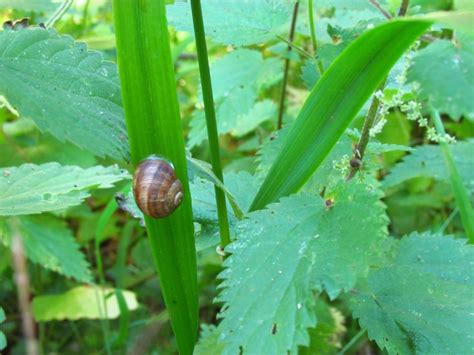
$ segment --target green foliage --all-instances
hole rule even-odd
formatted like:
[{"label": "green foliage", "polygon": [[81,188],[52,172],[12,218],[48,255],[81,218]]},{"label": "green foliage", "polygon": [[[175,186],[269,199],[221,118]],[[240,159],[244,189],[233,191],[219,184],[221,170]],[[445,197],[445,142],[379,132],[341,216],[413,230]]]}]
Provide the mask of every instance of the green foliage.
[{"label": "green foliage", "polygon": [[[4,333],[0,331],[0,350],[3,350],[7,345],[7,341]],[[2,308],[0,306],[0,324],[6,320],[5,314]]]},{"label": "green foliage", "polygon": [[317,326],[308,330],[310,338],[310,343],[309,347],[300,347],[298,353],[302,355],[321,354],[328,354],[335,353],[340,346],[340,339],[346,330],[346,329],[343,323],[344,317],[337,309],[329,306],[321,300],[316,300],[316,310]]},{"label": "green foliage", "polygon": [[25,164],[19,167],[3,168],[0,178],[0,215],[15,215],[34,214],[49,211],[62,210],[80,203],[90,196],[88,190],[98,188],[111,188],[115,182],[130,178],[129,174],[115,166],[108,167],[96,166],[88,169],[84,169],[74,166],[62,166],[56,163],[49,163],[41,165]]},{"label": "green foliage", "polygon": [[[236,137],[240,137],[252,131],[263,122],[276,117],[276,105],[270,100],[256,101],[258,95],[261,90],[276,83],[281,77],[281,62],[273,58],[263,59],[261,54],[255,50],[243,49],[237,49],[218,60],[211,66],[211,72],[214,100],[217,106],[217,127],[219,135],[229,133]],[[201,111],[196,111],[192,121],[189,136],[188,147],[191,148],[201,143],[206,137],[206,129],[204,117]]]},{"label": "green foliage", "polygon": [[[41,322],[56,320],[100,319],[106,318],[113,319],[120,316],[120,310],[116,294],[113,289],[105,289],[95,286],[79,286],[65,292],[52,295],[44,295],[38,296],[33,299],[32,307],[33,315],[36,321]],[[133,292],[120,290],[126,302],[128,310],[135,310],[138,306],[136,296]]]},{"label": "green foliage", "polygon": [[[289,133],[286,145],[277,158],[251,206],[251,210],[259,209],[283,196],[297,192],[322,162],[360,109],[387,74],[392,66],[415,39],[428,28],[429,23],[412,20],[413,21],[393,21],[367,32],[350,45],[337,60],[325,73],[311,92]],[[396,34],[397,43],[390,41]]]},{"label": "green foliage", "polygon": [[[408,80],[418,82],[420,86],[420,98],[426,100],[435,108],[439,111],[447,114],[457,121],[463,115],[470,120],[474,120],[474,102],[470,96],[465,94],[474,92],[474,38],[458,33],[454,41],[446,40],[438,40],[418,52],[414,59],[408,75]],[[436,72],[436,76],[431,74]]]},{"label": "green foliage", "polygon": [[0,32],[0,95],[4,95],[12,107],[22,116],[33,119],[41,130],[49,132],[61,141],[68,141],[101,157],[109,156],[119,160],[128,160],[128,145],[121,104],[120,85],[115,64],[104,61],[98,52],[89,51],[84,43],[75,42],[71,37],[60,35],[52,29],[30,28],[16,31],[8,30]]},{"label": "green foliage", "polygon": [[391,354],[425,354],[442,353],[467,354],[471,352],[473,343],[472,332],[474,323],[470,315],[474,310],[472,295],[474,291],[474,274],[469,266],[474,257],[474,249],[463,241],[440,235],[420,234],[415,233],[398,241],[394,241],[383,264],[371,270],[366,284],[362,285],[352,299],[353,314],[359,319],[362,326],[367,328],[371,339],[374,339],[381,348],[385,348]]},{"label": "green foliage", "polygon": [[353,287],[358,277],[367,274],[372,247],[385,235],[387,221],[382,204],[379,202],[380,194],[376,189],[353,183],[339,186],[328,195],[333,204],[330,208],[321,197],[302,195],[282,199],[279,203],[269,205],[267,209],[249,214],[247,219],[237,224],[237,240],[226,249],[231,253],[224,263],[227,268],[220,276],[224,279],[219,301],[225,302],[220,325],[221,339],[226,345],[226,353],[233,353],[241,347],[245,353],[279,353],[296,350],[298,345],[308,345],[309,340],[306,328],[316,326],[313,291],[326,291],[333,300],[343,290],[348,290]]},{"label": "green foliage", "polygon": [[220,334],[217,327],[213,325],[209,325],[203,324],[201,328],[200,340],[196,346],[193,355],[221,355],[224,351],[224,346],[219,340]]},{"label": "green foliage", "polygon": [[[256,2],[242,1],[230,1],[208,0],[203,2],[202,6],[204,15],[205,29],[207,35],[215,41],[226,45],[243,46],[262,43],[272,39],[278,34],[286,31],[291,9],[289,5],[283,2],[268,0],[261,0]],[[188,3],[176,2],[172,5],[167,6],[167,14],[171,25],[182,31],[193,32],[192,20],[190,7]],[[248,10],[250,5],[251,11]]]},{"label": "green foliage", "polygon": [[13,235],[17,233],[21,236],[26,256],[28,259],[44,268],[52,270],[66,276],[71,277],[81,282],[88,283],[92,283],[92,276],[89,267],[89,263],[85,260],[84,256],[79,250],[79,246],[74,239],[72,233],[66,226],[64,222],[50,215],[42,215],[40,216],[23,216],[9,220],[0,220],[0,242],[7,247],[11,247]]},{"label": "green foliage", "polygon": [[[423,177],[432,178],[441,181],[449,182],[449,172],[446,167],[441,148],[439,145],[425,145],[415,149],[411,154],[407,156],[399,163],[392,168],[390,174],[382,181],[382,186],[387,189],[402,183],[407,180],[419,177]],[[472,153],[474,150],[474,140],[469,140],[456,143],[450,145],[451,152],[464,184],[471,193],[474,193],[474,172],[472,168],[474,165],[474,156]]]}]

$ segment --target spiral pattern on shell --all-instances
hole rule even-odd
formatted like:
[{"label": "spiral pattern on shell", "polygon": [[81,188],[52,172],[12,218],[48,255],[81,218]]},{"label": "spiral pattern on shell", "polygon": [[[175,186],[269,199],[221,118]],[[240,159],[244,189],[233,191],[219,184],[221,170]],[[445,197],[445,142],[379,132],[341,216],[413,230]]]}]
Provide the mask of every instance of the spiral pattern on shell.
[{"label": "spiral pattern on shell", "polygon": [[170,163],[160,158],[154,157],[150,157],[139,164],[135,171],[133,181],[133,191],[136,203],[142,212],[147,215],[156,218],[162,218],[170,215],[180,205],[183,195],[183,188],[181,182],[176,176],[174,169]]}]

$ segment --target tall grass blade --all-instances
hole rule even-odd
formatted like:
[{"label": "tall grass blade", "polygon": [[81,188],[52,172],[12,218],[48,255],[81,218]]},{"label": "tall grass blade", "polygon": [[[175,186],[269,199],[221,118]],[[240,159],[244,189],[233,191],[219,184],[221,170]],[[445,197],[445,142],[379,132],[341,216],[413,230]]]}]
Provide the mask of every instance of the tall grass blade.
[{"label": "tall grass blade", "polygon": [[135,167],[141,160],[152,154],[160,155],[173,163],[178,177],[183,184],[184,196],[181,206],[168,217],[161,219],[145,218],[150,245],[160,281],[161,288],[179,349],[180,354],[191,354],[196,340],[198,321],[197,275],[191,202],[186,166],[185,150],[176,89],[176,83],[170,48],[164,0],[147,0],[133,1],[113,0],[119,71],[122,87],[123,102],[130,145],[132,162]]}]

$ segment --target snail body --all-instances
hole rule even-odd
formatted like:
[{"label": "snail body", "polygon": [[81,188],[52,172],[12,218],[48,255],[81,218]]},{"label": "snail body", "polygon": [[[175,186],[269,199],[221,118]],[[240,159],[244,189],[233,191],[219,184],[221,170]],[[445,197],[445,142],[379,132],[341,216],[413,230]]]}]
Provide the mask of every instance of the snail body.
[{"label": "snail body", "polygon": [[136,203],[140,210],[145,214],[154,218],[162,218],[171,214],[181,203],[183,196],[183,187],[176,175],[173,166],[166,160],[153,156],[141,162],[136,168],[133,179],[133,191]]}]

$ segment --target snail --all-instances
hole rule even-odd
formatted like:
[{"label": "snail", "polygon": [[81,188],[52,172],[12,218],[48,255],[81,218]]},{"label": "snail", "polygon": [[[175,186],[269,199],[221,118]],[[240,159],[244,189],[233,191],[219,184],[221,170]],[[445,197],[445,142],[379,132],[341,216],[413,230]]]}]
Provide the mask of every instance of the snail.
[{"label": "snail", "polygon": [[136,203],[143,213],[154,218],[162,218],[171,214],[181,203],[183,196],[183,187],[176,175],[173,166],[165,160],[155,156],[151,156],[139,164],[135,171],[133,179],[133,191]]}]

